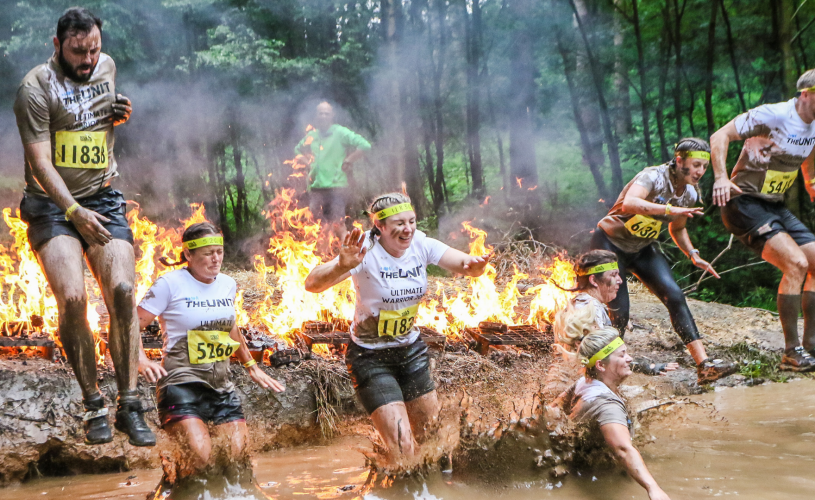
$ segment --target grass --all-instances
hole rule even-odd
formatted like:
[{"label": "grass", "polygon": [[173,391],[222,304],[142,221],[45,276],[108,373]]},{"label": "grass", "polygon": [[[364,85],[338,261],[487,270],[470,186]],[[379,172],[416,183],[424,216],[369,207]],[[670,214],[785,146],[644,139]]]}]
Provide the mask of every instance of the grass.
[{"label": "grass", "polygon": [[745,342],[740,342],[730,346],[729,351],[736,360],[740,368],[740,374],[751,379],[762,378],[776,382],[785,382],[790,378],[778,369],[781,359],[781,354],[775,353],[761,349],[752,344]]}]

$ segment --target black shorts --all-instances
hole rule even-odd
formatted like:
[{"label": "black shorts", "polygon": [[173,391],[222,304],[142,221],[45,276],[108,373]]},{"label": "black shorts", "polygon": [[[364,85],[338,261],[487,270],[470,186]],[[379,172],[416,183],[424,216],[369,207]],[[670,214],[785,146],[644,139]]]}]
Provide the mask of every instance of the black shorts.
[{"label": "black shorts", "polygon": [[346,215],[346,208],[348,196],[348,188],[316,188],[309,191],[309,207],[315,219],[319,219],[328,222],[338,222],[345,219]]},{"label": "black shorts", "polygon": [[[73,237],[81,242],[83,249],[87,250],[89,245],[80,234],[71,221],[65,221],[65,213],[50,198],[25,195],[21,201],[20,208],[21,219],[28,224],[27,233],[30,245],[34,251],[38,251],[47,241],[58,236],[65,235]],[[111,220],[102,224],[110,233],[113,239],[125,240],[133,245],[134,239],[126,217],[126,204],[122,192],[110,188],[106,188],[94,195],[76,200],[82,207],[104,216]]]},{"label": "black shorts", "polygon": [[380,407],[393,402],[409,402],[435,390],[435,385],[431,377],[427,345],[420,338],[408,346],[374,350],[361,347],[352,341],[349,345],[345,357],[347,368],[358,396],[364,408],[370,414]]},{"label": "black shorts", "polygon": [[774,203],[750,196],[743,195],[732,199],[720,210],[724,226],[745,245],[760,256],[767,241],[772,237],[781,232],[787,232],[799,247],[815,241],[815,235],[786,208],[782,202]]},{"label": "black shorts", "polygon": [[245,420],[240,399],[235,391],[221,394],[203,383],[184,383],[186,384],[173,385],[162,387],[158,390],[157,403],[159,417],[162,427],[170,423],[191,418],[195,418],[216,425]]}]

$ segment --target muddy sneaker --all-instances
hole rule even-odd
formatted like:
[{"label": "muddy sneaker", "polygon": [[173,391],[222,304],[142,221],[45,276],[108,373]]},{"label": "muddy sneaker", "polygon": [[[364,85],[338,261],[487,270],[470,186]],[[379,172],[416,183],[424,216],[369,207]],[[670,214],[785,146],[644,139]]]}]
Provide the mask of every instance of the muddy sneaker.
[{"label": "muddy sneaker", "polygon": [[114,426],[119,431],[128,435],[130,444],[136,446],[153,446],[157,443],[155,435],[145,422],[143,415],[144,411],[140,400],[133,401],[119,402],[116,413],[116,417]]},{"label": "muddy sneaker", "polygon": [[89,445],[95,445],[112,442],[113,438],[112,431],[107,420],[108,410],[105,406],[104,400],[100,395],[98,398],[88,401],[83,401],[83,405],[85,409],[85,413],[83,417],[85,434],[85,443]]},{"label": "muddy sneaker", "polygon": [[815,359],[801,346],[797,346],[791,354],[784,353],[779,369],[784,371],[807,372],[815,370]]},{"label": "muddy sneaker", "polygon": [[732,374],[736,372],[738,368],[736,364],[718,359],[712,361],[708,358],[698,365],[697,366],[697,383],[700,385],[710,383]]}]

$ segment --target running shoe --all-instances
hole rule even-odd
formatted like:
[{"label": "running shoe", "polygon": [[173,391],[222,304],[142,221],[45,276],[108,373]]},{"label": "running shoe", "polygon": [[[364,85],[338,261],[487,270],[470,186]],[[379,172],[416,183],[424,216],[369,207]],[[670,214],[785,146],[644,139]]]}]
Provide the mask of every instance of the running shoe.
[{"label": "running shoe", "polygon": [[701,363],[697,365],[697,383],[701,385],[713,382],[736,372],[738,368],[737,364],[718,359],[712,360],[708,358]]},{"label": "running shoe", "polygon": [[144,411],[139,400],[131,401],[119,402],[116,413],[116,417],[114,425],[117,430],[126,434],[129,436],[129,443],[134,446],[154,446],[156,443],[156,436],[147,425],[143,416]]},{"label": "running shoe", "polygon": [[97,398],[89,401],[87,400],[83,401],[85,412],[83,420],[85,435],[85,443],[89,445],[97,445],[111,442],[113,438],[112,432],[107,419],[108,410],[102,397]]},{"label": "running shoe", "polygon": [[797,346],[791,354],[785,352],[780,363],[780,370],[799,372],[809,372],[815,370],[815,359],[801,346]]}]

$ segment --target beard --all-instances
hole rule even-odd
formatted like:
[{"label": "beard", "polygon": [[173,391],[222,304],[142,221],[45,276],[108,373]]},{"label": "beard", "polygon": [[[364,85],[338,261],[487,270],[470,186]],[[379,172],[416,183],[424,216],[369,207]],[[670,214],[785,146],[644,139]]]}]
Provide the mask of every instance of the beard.
[{"label": "beard", "polygon": [[[62,70],[67,77],[73,81],[79,83],[84,83],[89,81],[95,69],[96,64],[90,65],[82,65],[75,67],[70,64],[63,56],[62,47],[60,49],[58,56],[58,62]],[[79,74],[78,70],[91,69],[85,76]]]}]

